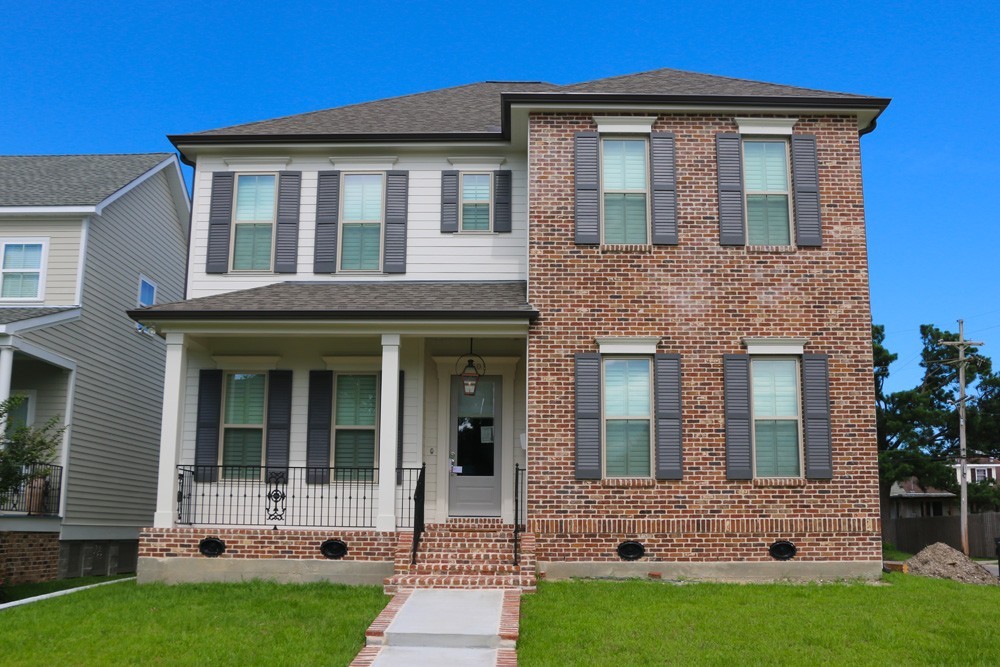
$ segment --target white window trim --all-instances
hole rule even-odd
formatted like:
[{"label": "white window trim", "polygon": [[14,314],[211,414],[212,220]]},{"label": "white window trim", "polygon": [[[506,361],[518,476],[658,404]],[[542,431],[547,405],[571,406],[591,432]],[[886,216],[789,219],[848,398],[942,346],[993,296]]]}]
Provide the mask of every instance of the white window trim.
[{"label": "white window trim", "polygon": [[[7,245],[41,245],[41,257],[38,271],[39,275],[38,291],[35,297],[0,297],[0,303],[36,303],[45,301],[45,295],[49,241],[48,237],[5,237],[0,239],[0,288],[2,288],[3,279],[8,270],[1,268]],[[16,270],[10,269],[11,273],[24,273],[33,271]]]},{"label": "white window trim", "polygon": [[[494,233],[493,229],[494,221],[494,173],[489,171],[476,170],[474,171],[464,171],[459,173],[459,203],[458,208],[459,226],[458,231],[462,234],[479,235],[490,234]],[[464,229],[464,205],[466,201],[464,198],[464,179],[466,175],[484,175],[488,177],[489,186],[489,195],[487,200],[472,200],[467,203],[481,204],[485,202],[488,206],[488,229],[484,230],[468,230]]]},{"label": "white window trim", "polygon": [[506,157],[500,156],[454,156],[446,158],[449,163],[454,166],[460,166],[466,169],[475,171],[484,170],[495,170],[500,168],[506,161]]},{"label": "white window trim", "polygon": [[759,245],[750,243],[749,217],[749,197],[763,195],[785,195],[787,204],[788,236],[789,244],[780,244],[780,247],[792,247],[796,246],[791,159],[790,141],[783,136],[776,136],[772,134],[767,136],[743,136],[740,143],[741,161],[741,168],[745,171],[745,149],[746,143],[763,143],[767,142],[776,143],[780,142],[784,143],[786,170],[786,187],[785,191],[773,190],[751,190],[747,188],[744,178],[743,206],[744,212],[744,227],[748,246],[765,247],[770,247],[774,244]]},{"label": "white window trim", "polygon": [[[252,479],[240,478],[224,478],[224,453],[226,429],[252,428],[261,430],[261,459],[258,467],[263,469],[265,465],[267,444],[267,430],[268,416],[267,412],[270,387],[268,374],[260,370],[250,370],[244,369],[224,370],[223,381],[223,388],[221,402],[220,430],[218,448],[219,479],[228,479],[246,481],[260,481]],[[257,375],[264,375],[265,388],[263,402],[262,422],[259,426],[255,424],[231,424],[226,422],[227,377],[238,374]]]},{"label": "white window trim", "polygon": [[381,155],[379,156],[337,156],[328,158],[330,162],[336,170],[353,172],[363,171],[388,171],[394,169],[398,160],[398,156]]},{"label": "white window trim", "polygon": [[37,390],[31,389],[21,390],[15,389],[10,391],[10,397],[23,397],[27,400],[26,423],[27,426],[33,426],[35,423],[37,399]]},{"label": "white window trim", "polygon": [[[650,192],[651,188],[650,139],[649,134],[641,135],[634,134],[624,135],[610,135],[606,136],[602,134],[599,138],[599,212],[601,245],[651,245],[651,201]],[[607,191],[604,186],[604,140],[630,140],[643,141],[645,146],[644,150],[646,181],[644,190],[625,189]],[[645,210],[646,242],[637,244],[625,243],[610,243],[605,240],[606,225],[605,208],[605,197],[607,193],[614,194],[643,194],[645,198]]]},{"label": "white window trim", "polygon": [[661,339],[657,337],[596,337],[596,341],[601,355],[614,355],[653,356]]},{"label": "white window trim", "polygon": [[[341,172],[339,190],[337,244],[337,273],[349,275],[370,275],[383,273],[385,234],[385,219],[387,188],[387,179],[386,172],[381,170],[354,170]],[[377,269],[342,269],[342,258],[344,243],[344,225],[361,224],[370,224],[375,221],[344,221],[345,190],[347,176],[374,174],[382,176],[382,199],[380,207],[380,217],[378,222],[380,226],[380,240]]]},{"label": "white window trim", "polygon": [[597,125],[597,130],[599,134],[603,134],[607,133],[614,134],[643,133],[648,134],[652,131],[652,127],[658,117],[654,116],[595,116],[594,120]]},{"label": "white window trim", "polygon": [[[632,479],[647,480],[653,478],[655,467],[655,404],[655,370],[652,357],[647,355],[627,354],[611,354],[606,356],[602,354],[600,366],[600,389],[601,403],[600,407],[601,415],[600,433],[601,451],[601,479],[613,479],[617,480]],[[649,417],[611,417],[612,420],[646,419],[649,424],[649,473],[645,475],[633,476],[608,476],[606,468],[607,453],[606,430],[608,418],[605,412],[606,394],[605,371],[605,361],[610,360],[629,360],[632,359],[641,359],[648,362],[650,395],[649,396]]]},{"label": "white window trim", "polygon": [[798,122],[798,118],[756,118],[736,117],[735,120],[740,135],[757,135],[790,136],[793,132],[794,125]]},{"label": "white window trim", "polygon": [[[269,274],[274,273],[274,268],[276,247],[277,215],[279,188],[279,173],[271,171],[252,172],[248,171],[241,171],[235,175],[234,180],[232,212],[232,217],[230,229],[230,256],[229,260],[230,272],[240,274]],[[239,181],[242,176],[269,176],[274,176],[274,204],[270,221],[261,220],[237,222],[237,207],[239,187]],[[271,224],[271,235],[269,269],[235,269],[236,230],[238,225],[249,225],[252,224]]]},{"label": "white window trim", "polygon": [[[753,376],[754,358],[751,357],[749,367],[750,371],[749,377],[750,416],[751,426],[750,430],[751,442],[751,461],[754,479],[805,479],[805,466],[803,432],[803,408],[801,378],[801,356],[772,353],[759,356],[767,360],[790,360],[795,362],[795,369],[794,373],[796,390],[797,412],[796,420],[797,424],[798,464],[799,472],[798,476],[761,476],[757,475],[756,458],[756,423],[757,419],[754,403]],[[787,417],[771,417],[766,420],[783,421],[792,421]]]},{"label": "white window trim", "polygon": [[[158,293],[158,287],[157,283],[143,274],[139,273],[138,288],[136,302],[138,307],[144,307],[154,305],[156,304]],[[152,286],[153,288],[153,302],[150,304],[144,304],[141,302],[142,286],[144,282]]]},{"label": "white window trim", "polygon": [[748,338],[741,339],[747,350],[747,353],[752,356],[774,355],[793,356],[801,356],[804,352],[804,346],[809,343],[809,340],[804,338]]},{"label": "white window trim", "polygon": [[[335,469],[336,453],[336,443],[338,430],[374,430],[374,438],[373,469],[379,469],[380,442],[381,386],[381,372],[373,370],[349,370],[341,368],[334,372],[334,379],[331,420],[331,436],[329,452],[330,467]],[[336,417],[337,389],[340,376],[355,376],[357,375],[372,375],[376,378],[375,395],[375,424],[371,426],[338,426]]]}]

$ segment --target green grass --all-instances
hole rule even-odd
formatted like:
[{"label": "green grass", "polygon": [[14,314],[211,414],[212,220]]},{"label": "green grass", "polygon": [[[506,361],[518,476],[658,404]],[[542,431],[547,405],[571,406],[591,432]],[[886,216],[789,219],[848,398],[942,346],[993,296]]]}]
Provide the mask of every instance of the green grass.
[{"label": "green grass", "polygon": [[67,589],[90,585],[129,577],[135,575],[114,575],[112,576],[98,576],[74,578],[38,583],[22,584],[4,586],[0,591],[0,603],[9,602]]},{"label": "green grass", "polygon": [[1000,587],[977,586],[892,573],[884,578],[885,585],[853,584],[673,584],[642,581],[620,582],[540,582],[537,593],[523,597],[518,655],[521,667],[609,665],[764,664],[805,665],[995,665],[1000,654]]},{"label": "green grass", "polygon": [[0,664],[21,665],[347,665],[364,645],[364,631],[389,600],[378,586],[351,587],[326,584],[282,585],[257,581],[242,584],[146,585],[124,582],[0,611]]},{"label": "green grass", "polygon": [[892,544],[884,541],[882,546],[883,560],[896,561],[903,561],[907,560],[913,556],[913,554],[899,550]]}]

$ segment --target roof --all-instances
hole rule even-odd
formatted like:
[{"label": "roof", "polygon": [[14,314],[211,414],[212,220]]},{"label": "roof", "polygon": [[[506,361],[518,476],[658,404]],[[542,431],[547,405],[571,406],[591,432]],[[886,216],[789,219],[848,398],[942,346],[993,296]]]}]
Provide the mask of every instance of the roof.
[{"label": "roof", "polygon": [[526,283],[522,281],[474,282],[407,281],[377,282],[314,282],[299,281],[281,283],[129,311],[133,319],[144,321],[179,320],[314,319],[445,319],[522,318],[534,319],[538,314],[526,300]]},{"label": "roof", "polygon": [[956,494],[929,486],[925,488],[921,486],[916,477],[912,477],[907,479],[898,481],[893,484],[890,489],[890,498],[903,499],[954,498]]},{"label": "roof", "polygon": [[169,136],[174,144],[213,143],[227,139],[249,141],[255,137],[287,140],[306,137],[383,139],[418,138],[501,138],[508,130],[504,119],[512,102],[533,99],[541,101],[580,101],[603,97],[613,102],[652,100],[659,102],[674,101],[737,104],[784,104],[788,106],[835,106],[849,108],[884,108],[890,100],[847,93],[827,91],[669,69],[657,70],[566,85],[537,82],[482,82],[209,130],[190,134]]},{"label": "roof", "polygon": [[160,163],[172,157],[171,153],[147,153],[141,154],[34,155],[0,156],[0,206],[96,206]]},{"label": "roof", "polygon": [[70,310],[76,309],[76,306],[67,307],[4,307],[0,308],[0,325],[5,325],[45,316]]}]

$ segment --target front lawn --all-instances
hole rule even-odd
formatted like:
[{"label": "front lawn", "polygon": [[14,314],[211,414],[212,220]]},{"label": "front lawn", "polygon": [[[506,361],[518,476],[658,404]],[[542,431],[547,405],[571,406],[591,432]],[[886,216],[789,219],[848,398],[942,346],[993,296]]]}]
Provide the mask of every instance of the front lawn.
[{"label": "front lawn", "polygon": [[959,665],[996,664],[1000,643],[997,612],[1000,607],[1000,587],[977,586],[891,573],[879,584],[734,584],[584,581],[539,583],[537,594],[523,596],[518,656],[521,667],[578,665],[769,664]]},{"label": "front lawn", "polygon": [[71,578],[38,583],[34,583],[10,585],[0,588],[0,604],[68,589],[91,585],[134,576],[129,574],[122,575],[98,576]]},{"label": "front lawn", "polygon": [[138,586],[133,582],[123,582],[0,611],[0,664],[23,665],[152,665],[349,664],[364,644],[364,632],[388,601],[380,587],[351,587],[328,584],[282,585],[259,581],[242,584],[155,585]]}]

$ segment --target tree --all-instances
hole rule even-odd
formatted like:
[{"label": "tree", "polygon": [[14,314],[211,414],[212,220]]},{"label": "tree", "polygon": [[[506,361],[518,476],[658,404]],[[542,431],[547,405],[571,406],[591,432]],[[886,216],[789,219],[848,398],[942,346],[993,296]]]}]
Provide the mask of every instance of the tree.
[{"label": "tree", "polygon": [[[45,477],[49,471],[38,468],[39,464],[50,463],[59,445],[65,427],[56,427],[60,418],[54,417],[40,427],[22,425],[7,429],[6,435],[0,443],[0,504],[33,480]],[[14,408],[22,402],[24,397],[13,397],[0,403],[0,422],[6,424]]]}]

